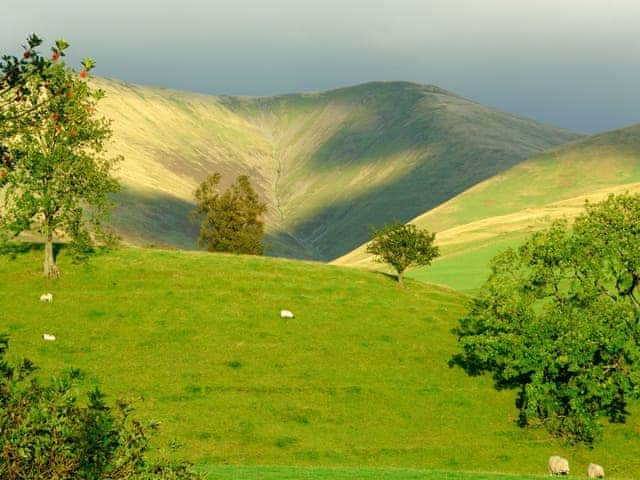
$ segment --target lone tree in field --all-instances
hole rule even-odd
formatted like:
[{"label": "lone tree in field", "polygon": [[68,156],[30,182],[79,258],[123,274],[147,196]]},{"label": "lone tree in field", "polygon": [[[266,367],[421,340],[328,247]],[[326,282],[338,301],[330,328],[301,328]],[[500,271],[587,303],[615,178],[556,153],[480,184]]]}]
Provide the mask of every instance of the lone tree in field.
[{"label": "lone tree in field", "polygon": [[591,443],[599,437],[604,417],[612,422],[623,422],[627,416],[627,400],[640,398],[640,196],[612,196],[600,203],[586,205],[586,212],[577,218],[571,230],[565,221],[556,222],[547,230],[535,234],[517,250],[511,249],[493,258],[492,273],[473,303],[469,315],[461,320],[457,331],[461,352],[452,361],[465,368],[469,374],[492,373],[497,388],[518,389],[519,425],[543,424],[552,434],[577,442]]},{"label": "lone tree in field", "polygon": [[439,249],[434,244],[435,234],[427,231],[418,229],[414,224],[393,223],[373,232],[372,239],[367,247],[367,252],[376,255],[375,260],[381,263],[386,263],[392,266],[396,271],[399,285],[403,286],[403,274],[408,267],[421,265],[425,266],[430,264],[439,254]]},{"label": "lone tree in field", "polygon": [[76,72],[60,60],[68,46],[63,40],[57,41],[50,58],[43,57],[36,49],[42,42],[37,36],[31,36],[21,59],[5,55],[0,65],[1,102],[0,115],[5,121],[5,127],[0,131],[3,154],[0,170],[0,228],[15,236],[25,231],[34,231],[42,235],[45,245],[44,274],[50,279],[58,276],[53,249],[54,238],[69,238],[75,250],[84,250],[92,241],[92,235],[99,237],[107,234],[101,225],[111,205],[110,195],[118,190],[118,183],[112,176],[112,171],[119,158],[106,158],[103,149],[104,143],[111,135],[108,120],[96,116],[96,104],[103,96],[103,92],[90,88],[86,79],[95,62],[88,58],[82,61],[83,70]]},{"label": "lone tree in field", "polygon": [[156,423],[143,424],[131,417],[131,407],[121,402],[114,407],[107,405],[104,395],[97,389],[87,392],[87,401],[81,402],[77,390],[78,372],[74,370],[48,382],[40,382],[33,374],[36,367],[27,359],[14,366],[5,360],[9,339],[0,334],[0,478],[9,480],[30,479],[49,479],[70,480],[74,479],[147,480],[157,479],[190,480],[201,478],[187,463],[172,461],[149,461],[150,435],[158,428]]},{"label": "lone tree in field", "polygon": [[197,189],[195,195],[197,208],[191,215],[195,218],[203,217],[198,241],[200,245],[205,247],[208,251],[225,252],[244,254],[262,255],[264,250],[262,239],[264,232],[264,224],[260,217],[267,211],[266,204],[260,201],[259,197],[250,184],[249,178],[245,175],[238,176],[235,183],[228,188],[224,193],[220,194],[218,188],[221,178],[220,173],[213,173]]}]

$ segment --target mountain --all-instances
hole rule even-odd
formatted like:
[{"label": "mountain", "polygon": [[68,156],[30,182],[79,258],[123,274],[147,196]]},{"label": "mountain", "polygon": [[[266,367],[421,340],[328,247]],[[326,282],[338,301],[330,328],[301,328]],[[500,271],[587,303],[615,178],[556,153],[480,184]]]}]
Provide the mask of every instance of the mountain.
[{"label": "mountain", "polygon": [[398,219],[406,221],[518,163],[549,148],[579,138],[577,134],[483,106],[437,87],[404,82],[376,82],[324,92],[265,97],[216,97],[126,84],[118,81],[97,79],[96,83],[107,93],[100,111],[113,120],[114,139],[109,149],[126,157],[118,173],[125,186],[114,222],[125,239],[140,244],[157,243],[192,248],[198,227],[188,219],[196,185],[214,170],[222,173],[228,185],[238,174],[248,174],[270,208],[267,216],[268,252],[272,255],[330,261],[368,239],[368,227]]},{"label": "mountain", "polygon": [[[478,287],[488,273],[487,261],[500,249],[517,244],[531,232],[548,226],[552,220],[563,217],[573,218],[583,210],[585,200],[598,201],[613,193],[640,192],[640,123],[629,127],[599,134],[556,148],[528,160],[475,186],[437,207],[410,221],[422,228],[437,232],[436,241],[442,248],[443,256],[430,267],[412,271],[414,277],[465,289]],[[337,264],[370,267],[374,265],[362,246],[335,261]]]}]

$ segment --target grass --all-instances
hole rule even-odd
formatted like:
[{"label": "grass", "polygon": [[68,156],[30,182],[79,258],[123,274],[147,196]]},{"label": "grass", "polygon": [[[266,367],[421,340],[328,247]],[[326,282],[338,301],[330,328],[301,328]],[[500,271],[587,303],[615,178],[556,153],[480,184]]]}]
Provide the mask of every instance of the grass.
[{"label": "grass", "polygon": [[[600,201],[611,193],[640,192],[640,124],[634,126],[585,138],[530,159],[494,177],[479,184],[430,211],[412,220],[418,227],[437,232],[436,240],[444,254],[430,267],[414,269],[409,275],[416,278],[465,290],[471,290],[481,285],[489,273],[488,260],[504,246],[513,246],[532,232],[547,227],[554,219],[565,217],[571,219],[583,211],[585,200]],[[376,268],[362,246],[334,262],[335,264]]]},{"label": "grass", "polygon": [[458,472],[435,470],[395,469],[370,468],[366,469],[355,468],[269,467],[208,466],[201,469],[216,479],[221,480],[327,480],[531,480],[549,477],[526,475],[511,475],[500,473],[463,472]]},{"label": "grass", "polygon": [[[603,464],[611,476],[628,477],[640,467],[636,449],[640,438],[635,414],[627,425],[608,427],[604,442],[592,450],[558,444],[539,430],[522,430],[515,426],[514,393],[494,391],[488,378],[471,378],[446,363],[456,349],[451,329],[466,309],[466,297],[453,291],[410,280],[406,289],[399,289],[391,278],[379,274],[318,264],[252,257],[127,248],[96,256],[86,265],[72,265],[63,250],[60,256],[61,280],[52,283],[40,278],[41,250],[18,255],[14,260],[0,257],[0,330],[11,334],[11,358],[29,357],[42,367],[41,376],[49,376],[74,366],[83,369],[82,389],[99,386],[113,398],[131,399],[140,418],[160,420],[162,427],[155,444],[161,452],[176,446],[178,455],[209,467],[215,476],[241,478],[237,472],[252,472],[248,478],[268,478],[270,470],[259,470],[258,465],[325,468],[350,467],[345,478],[373,477],[368,469],[434,469],[446,472],[482,471],[521,474],[540,473],[550,454],[565,454],[579,470],[591,460]],[[284,308],[295,312],[294,320],[280,320],[279,311]],[[52,305],[37,301],[42,292],[54,293]],[[56,342],[43,342],[42,333],[55,333]],[[224,464],[248,467],[235,472]]]},{"label": "grass", "polygon": [[407,272],[407,277],[426,282],[445,285],[457,290],[471,293],[480,287],[490,274],[489,261],[497,254],[509,248],[517,248],[523,241],[522,236],[516,235],[515,238],[508,238],[488,244],[482,243],[476,246],[470,246],[465,250],[451,254],[445,254],[442,258],[438,259],[429,267],[413,269]]},{"label": "grass", "polygon": [[119,198],[122,206],[115,214],[115,225],[127,240],[139,244],[172,245],[184,248],[194,244],[193,228],[185,228],[185,210],[189,210],[197,184],[215,170],[223,173],[223,188],[239,174],[248,174],[269,208],[266,219],[270,255],[330,260],[349,251],[367,239],[369,225],[413,218],[473,185],[543,150],[577,138],[576,134],[488,108],[435,87],[403,82],[378,82],[313,94],[296,94],[273,97],[217,97],[133,85],[98,79],[96,84],[107,92],[100,111],[113,120],[114,137],[109,150],[125,157],[118,174],[127,188]]}]

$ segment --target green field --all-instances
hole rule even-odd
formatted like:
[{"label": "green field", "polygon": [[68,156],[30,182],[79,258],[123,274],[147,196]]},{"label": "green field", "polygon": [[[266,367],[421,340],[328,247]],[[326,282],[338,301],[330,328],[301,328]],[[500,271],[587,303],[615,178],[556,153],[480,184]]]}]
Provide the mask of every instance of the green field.
[{"label": "green field", "polygon": [[435,470],[396,469],[368,468],[337,468],[265,467],[209,466],[201,469],[216,479],[221,480],[532,480],[549,477],[540,475],[512,475],[497,473],[465,472],[458,472]]},{"label": "green field", "polygon": [[[640,435],[635,414],[627,425],[607,427],[604,441],[592,450],[558,444],[540,430],[522,430],[515,426],[514,394],[494,391],[489,378],[471,378],[446,363],[456,349],[451,329],[465,311],[467,298],[453,291],[409,280],[407,289],[401,289],[386,275],[326,265],[255,257],[127,248],[97,255],[86,265],[72,265],[63,250],[59,258],[63,277],[52,283],[40,278],[40,250],[21,254],[15,259],[0,258],[0,330],[11,334],[11,357],[28,356],[42,367],[41,375],[48,376],[74,366],[85,371],[81,387],[101,386],[113,398],[130,399],[142,418],[159,420],[163,424],[155,445],[163,453],[173,444],[178,455],[205,466],[222,478],[243,478],[227,465],[248,466],[247,478],[280,478],[308,471],[296,467],[354,467],[338,474],[347,478],[375,478],[368,468],[417,469],[447,472],[501,472],[517,474],[543,474],[549,454],[567,455],[578,473],[591,461],[603,464],[612,477],[631,477],[640,467],[637,448]],[[285,465],[296,469],[267,474],[256,465]],[[39,294],[50,291],[55,296],[52,305],[38,302]],[[292,309],[296,319],[280,320],[279,309]],[[56,342],[43,342],[42,333],[56,334]],[[311,478],[325,478],[333,473],[319,470]],[[443,472],[439,478],[470,478]],[[388,478],[401,478],[395,469]]]},{"label": "green field", "polygon": [[481,243],[474,248],[474,245],[464,245],[468,247],[464,251],[449,253],[446,248],[442,257],[435,260],[430,267],[412,269],[407,272],[407,277],[430,283],[444,285],[460,291],[471,292],[479,288],[488,277],[490,273],[489,263],[495,255],[509,248],[517,248],[523,241],[523,237],[519,235],[513,235],[490,244]]}]

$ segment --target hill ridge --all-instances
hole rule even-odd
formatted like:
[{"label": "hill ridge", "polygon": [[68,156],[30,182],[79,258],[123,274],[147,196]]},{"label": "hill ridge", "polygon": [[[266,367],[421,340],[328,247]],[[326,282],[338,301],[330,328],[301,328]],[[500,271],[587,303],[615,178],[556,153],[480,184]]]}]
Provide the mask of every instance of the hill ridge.
[{"label": "hill ridge", "polygon": [[[433,268],[417,270],[410,274],[429,281],[447,284],[456,288],[478,287],[488,273],[488,261],[499,249],[515,245],[532,232],[546,227],[555,219],[565,217],[571,220],[583,211],[585,201],[602,201],[610,194],[640,192],[640,123],[633,125],[583,138],[548,150],[470,188],[435,208],[413,218],[410,222],[436,232],[436,241],[442,246],[443,256],[434,263]],[[334,264],[377,268],[365,251],[365,245],[362,245],[336,260]],[[445,272],[455,270],[458,275],[450,275]],[[456,278],[469,278],[458,284]],[[462,270],[462,265],[467,265],[467,273]]]},{"label": "hill ridge", "polygon": [[483,106],[438,87],[408,82],[373,82],[316,93],[263,97],[216,96],[140,86],[97,78],[96,84],[107,92],[100,111],[113,119],[114,140],[109,148],[126,156],[120,175],[126,187],[114,223],[126,239],[138,243],[161,243],[194,249],[197,227],[183,218],[193,200],[193,191],[209,172],[220,171],[228,184],[236,174],[248,174],[269,207],[267,218],[269,254],[330,261],[366,240],[369,224],[379,225],[393,219],[407,220],[492,175],[552,146],[577,138],[577,134]]}]

